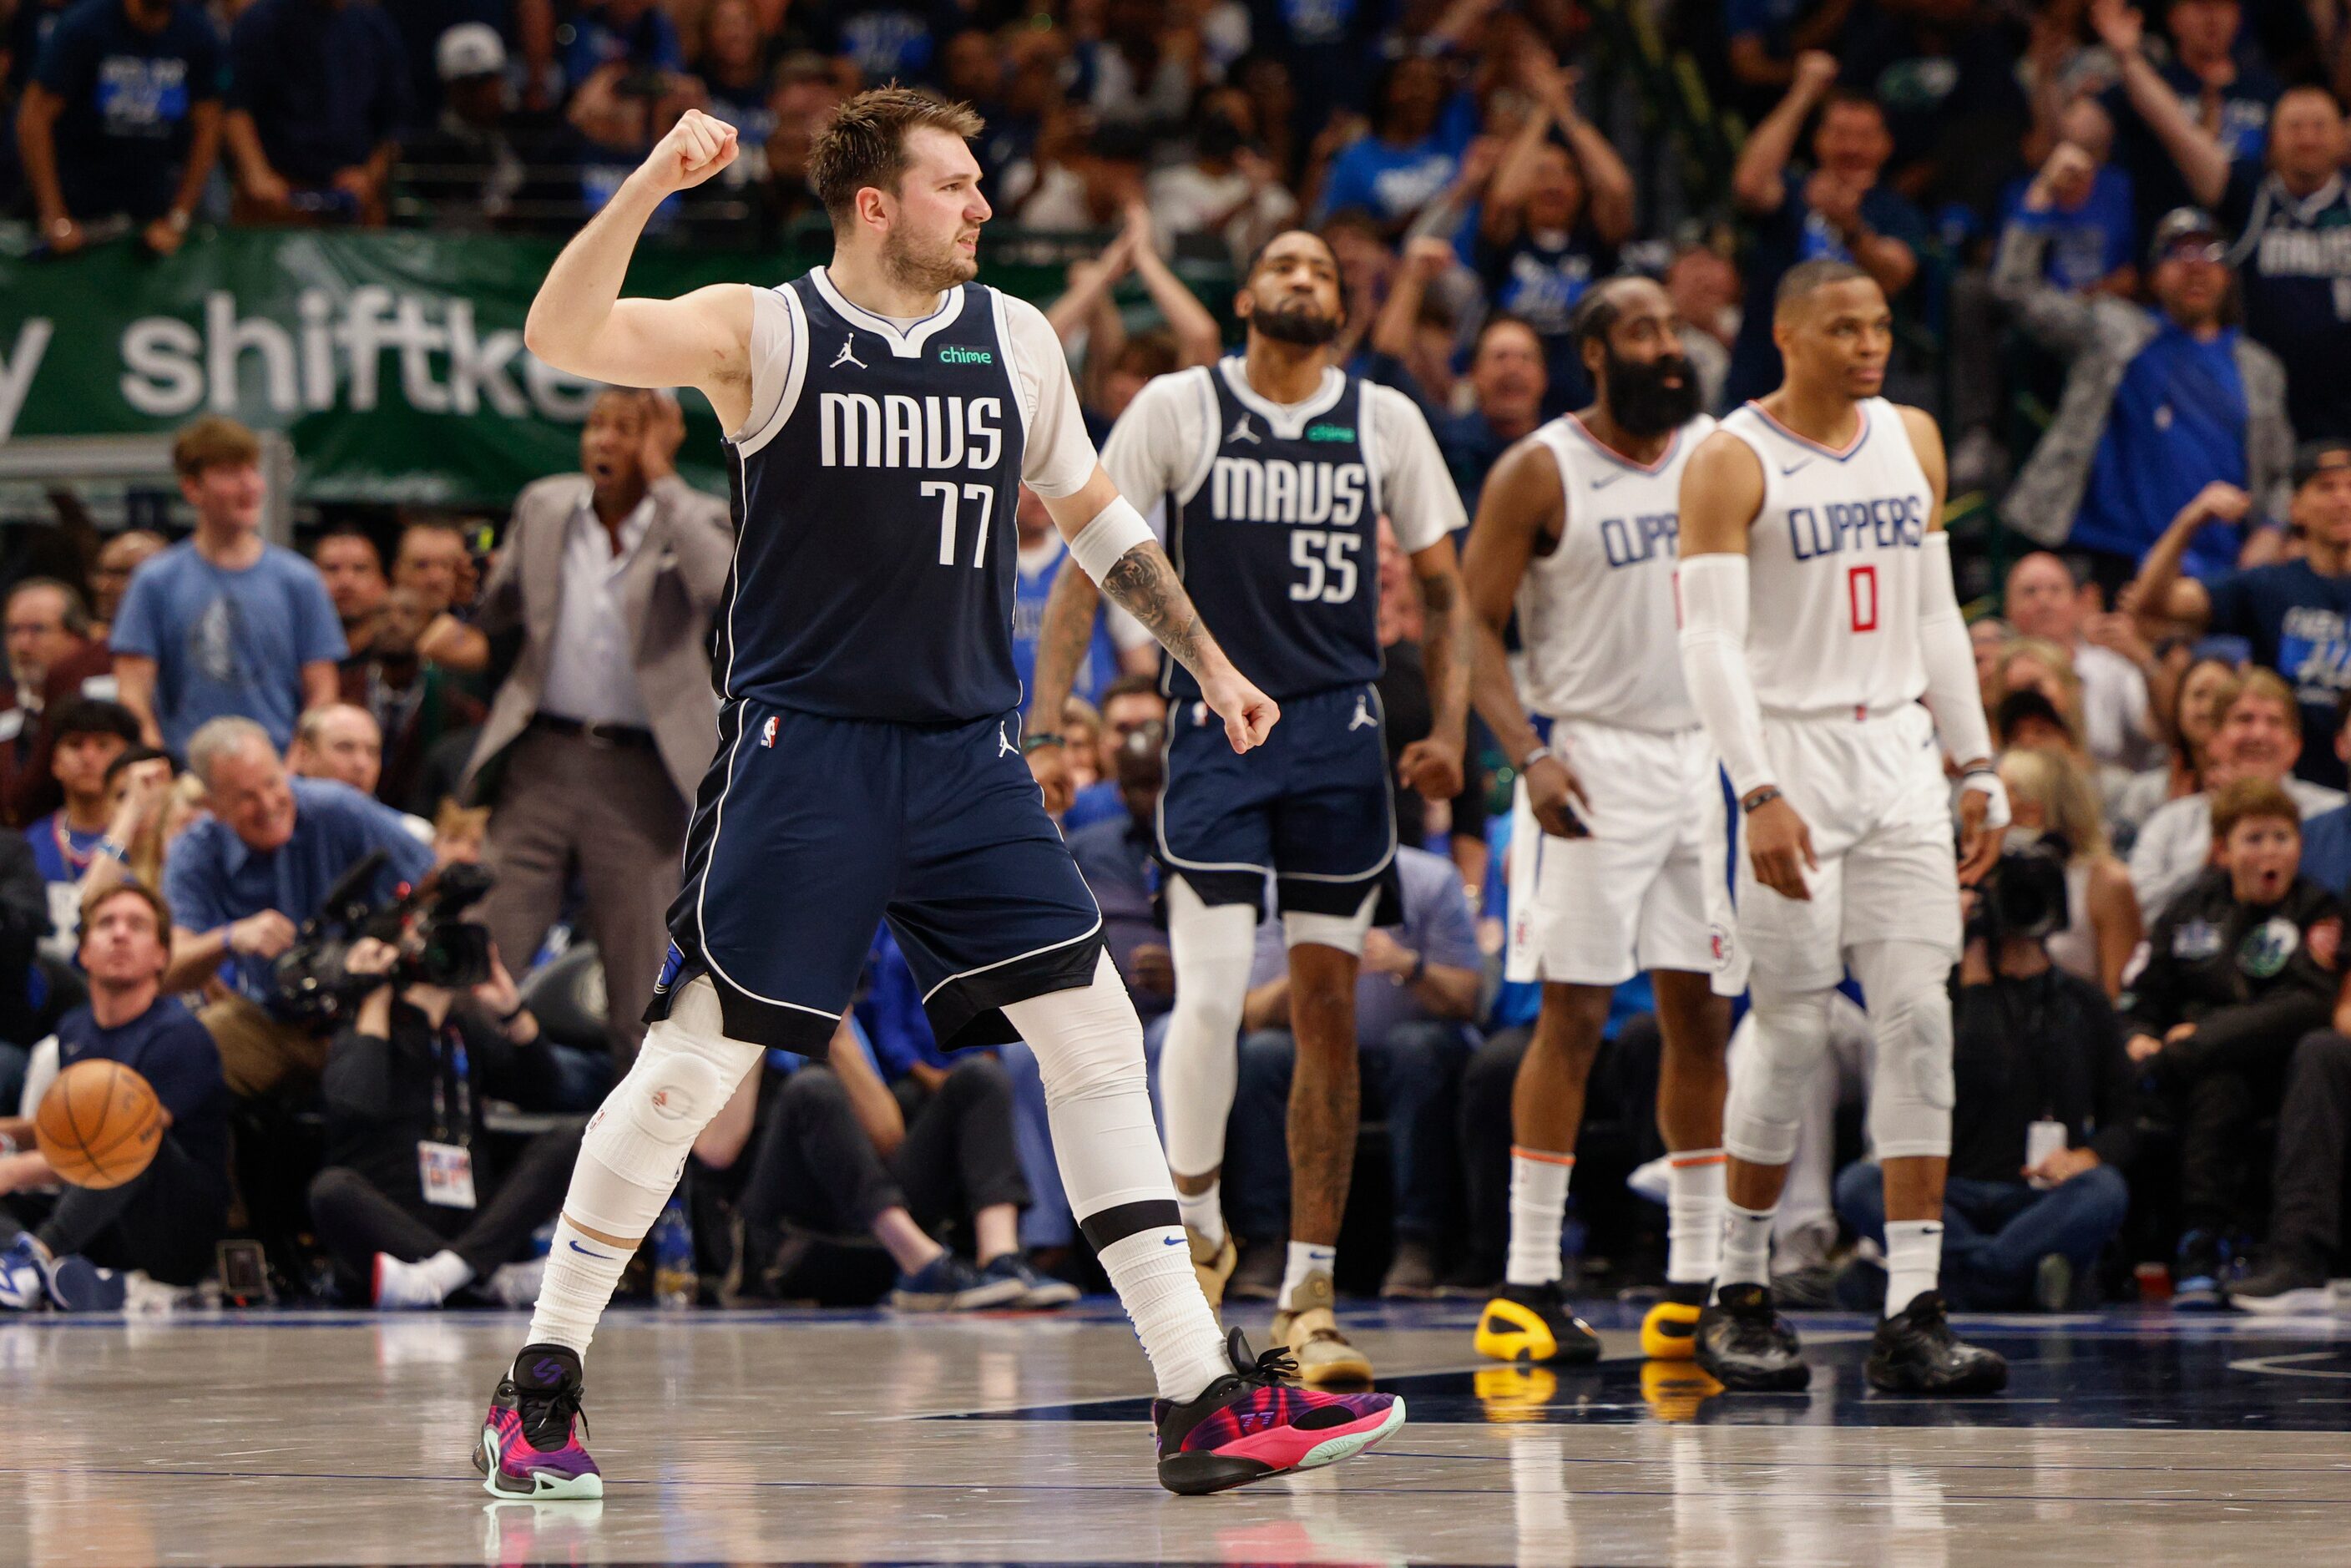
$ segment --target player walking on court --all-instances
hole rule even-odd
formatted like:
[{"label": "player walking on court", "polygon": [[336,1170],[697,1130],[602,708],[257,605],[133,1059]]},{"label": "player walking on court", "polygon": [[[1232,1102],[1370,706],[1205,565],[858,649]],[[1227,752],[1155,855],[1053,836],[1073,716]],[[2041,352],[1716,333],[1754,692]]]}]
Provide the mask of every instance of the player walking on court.
[{"label": "player walking on court", "polygon": [[[1114,427],[1102,458],[1122,496],[1154,511],[1187,590],[1221,628],[1235,658],[1285,704],[1283,724],[1263,750],[1244,758],[1218,744],[1201,681],[1179,663],[1165,671],[1171,707],[1157,849],[1164,865],[1176,999],[1160,1059],[1168,1161],[1202,1288],[1217,1301],[1237,1260],[1217,1197],[1226,1128],[1237,1082],[1237,1040],[1267,876],[1273,876],[1288,947],[1296,1063],[1286,1129],[1292,1172],[1290,1241],[1271,1338],[1293,1354],[1308,1384],[1367,1382],[1372,1368],[1333,1319],[1335,1245],[1349,1186],[1360,1103],[1353,997],[1364,938],[1383,902],[1398,919],[1393,795],[1378,694],[1376,522],[1385,511],[1411,560],[1429,610],[1426,661],[1434,726],[1398,759],[1402,778],[1434,801],[1459,791],[1473,643],[1450,534],[1466,519],[1426,419],[1405,395],[1342,372],[1330,360],[1345,312],[1336,258],[1319,235],[1293,230],[1271,239],[1249,263],[1234,308],[1248,328],[1244,353],[1148,382]],[[1029,712],[1049,728],[1092,632],[1098,595],[1086,576],[1063,569],[1049,605]],[[1031,763],[1050,801],[1067,799],[1067,768],[1050,735],[1031,734]]]},{"label": "player walking on court", "polygon": [[[1802,1093],[1825,1049],[1830,999],[1848,964],[1863,989],[1876,1057],[1868,1123],[1886,1186],[1887,1296],[1865,1369],[1872,1385],[1889,1392],[1984,1394],[2005,1386],[2004,1361],[1952,1335],[1938,1282],[1954,1083],[1948,978],[1960,947],[1959,883],[1976,881],[1997,856],[2009,806],[1993,763],[1940,514],[1946,462],[1932,418],[1879,396],[1891,344],[1891,317],[1880,286],[1855,266],[1823,259],[1792,268],[1776,294],[1773,332],[1786,369],[1781,389],[1730,413],[1688,460],[1680,494],[1681,657],[1687,686],[1743,812],[1746,852],[1736,863],[1736,908],[1717,925],[1725,949],[1717,986],[1731,994],[1750,981],[1756,1050],[1731,1088],[1724,1119],[1728,1199],[1719,1286],[1698,1324],[1697,1363],[1729,1389],[1802,1388],[1810,1378],[1796,1334],[1774,1312],[1767,1273],[1773,1214],[1794,1147]],[[1959,760],[1957,858],[1942,751]]]},{"label": "player walking on court", "polygon": [[1024,478],[1042,497],[1078,559],[1188,668],[1232,747],[1261,745],[1279,714],[1207,635],[1162,549],[1096,463],[1057,341],[1040,311],[971,281],[987,205],[967,140],[982,128],[970,110],[893,87],[847,102],[812,148],[810,171],[836,231],[833,262],[774,289],[721,284],[667,301],[618,298],[636,235],[663,199],[715,175],[737,155],[734,128],[689,111],[558,259],[534,303],[526,334],[534,352],[570,371],[622,385],[700,387],[728,433],[738,547],[717,637],[720,750],[699,790],[665,964],[638,1061],[588,1125],[527,1343],[497,1390],[475,1454],[494,1496],[601,1496],[601,1475],[576,1437],[583,1353],[622,1270],[674,1188],[694,1139],[771,1046],[822,1056],[838,1026],[877,921],[886,917],[920,982],[935,1034],[948,1048],[1026,1038],[1039,1058],[1063,1183],[1155,1369],[1159,1480],[1176,1492],[1208,1491],[1348,1457],[1402,1424],[1404,1405],[1385,1396],[1328,1396],[1283,1385],[1284,1359],[1223,1338],[1196,1281],[1153,1125],[1137,1018],[1104,953],[1099,915],[1021,763],[1010,635],[1016,488]]},{"label": "player walking on court", "polygon": [[[1462,573],[1479,626],[1475,692],[1479,708],[1519,772],[1511,843],[1510,979],[1542,981],[1541,1014],[1514,1082],[1510,1248],[1505,1283],[1479,1318],[1475,1346],[1498,1360],[1590,1362],[1601,1344],[1561,1294],[1561,1232],[1586,1087],[1615,988],[1644,968],[1652,975],[1663,1046],[1656,1114],[1669,1154],[1667,1293],[1643,1322],[1642,1350],[1652,1358],[1686,1359],[1719,1256],[1723,1186],[1721,1128],[1729,1003],[1712,991],[1702,826],[1709,794],[1719,790],[1714,757],[1686,692],[1677,654],[1673,583],[1681,472],[1710,431],[1671,298],[1652,280],[1625,277],[1588,294],[1574,322],[1574,342],[1597,391],[1592,406],[1548,423],[1503,455],[1484,486]],[[1515,684],[1502,633],[1515,608],[1523,653]]]}]

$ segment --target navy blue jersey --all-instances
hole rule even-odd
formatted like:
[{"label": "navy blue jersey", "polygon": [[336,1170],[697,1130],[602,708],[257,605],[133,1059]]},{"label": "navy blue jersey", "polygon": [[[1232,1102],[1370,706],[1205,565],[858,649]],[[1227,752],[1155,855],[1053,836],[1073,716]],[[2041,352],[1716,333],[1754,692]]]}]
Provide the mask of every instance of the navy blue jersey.
[{"label": "navy blue jersey", "polygon": [[2286,370],[2289,421],[2298,439],[2351,435],[2351,389],[2342,370],[2351,349],[2351,188],[2338,173],[2300,201],[2258,162],[2241,162],[2233,168],[2217,214],[2241,233],[2229,258],[2241,283],[2245,325],[2251,335],[2278,356]]},{"label": "navy blue jersey", "polygon": [[1021,701],[1012,647],[1017,489],[1022,475],[1024,432],[999,296],[975,283],[948,291],[935,315],[899,333],[845,303],[810,274],[783,287],[793,319],[785,393],[767,425],[730,447],[737,553],[716,635],[714,680],[721,695],[836,717],[928,724],[968,721],[1011,712]]},{"label": "navy blue jersey", "polygon": [[[1240,672],[1277,700],[1376,680],[1383,667],[1377,628],[1377,522],[1381,511],[1377,477],[1367,454],[1373,425],[1369,384],[1350,374],[1333,401],[1286,435],[1259,406],[1243,402],[1232,387],[1241,361],[1233,358],[1207,374],[1217,402],[1213,455],[1189,494],[1168,497],[1169,551],[1202,618]],[[1169,695],[1185,699],[1201,695],[1192,673],[1170,660],[1164,679]]]}]

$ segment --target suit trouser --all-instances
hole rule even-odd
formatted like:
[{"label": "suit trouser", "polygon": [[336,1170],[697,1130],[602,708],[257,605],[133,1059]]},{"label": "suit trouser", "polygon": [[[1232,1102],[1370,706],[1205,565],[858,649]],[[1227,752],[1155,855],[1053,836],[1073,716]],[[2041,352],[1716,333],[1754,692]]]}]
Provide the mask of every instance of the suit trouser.
[{"label": "suit trouser", "polygon": [[578,1156],[584,1117],[539,1134],[522,1148],[475,1210],[429,1207],[414,1197],[405,1201],[379,1188],[351,1166],[329,1166],[315,1176],[308,1192],[314,1225],[346,1282],[363,1294],[371,1278],[374,1254],[381,1251],[403,1262],[421,1261],[445,1249],[461,1257],[478,1281],[486,1281],[498,1266],[524,1256],[533,1231],[559,1212]]},{"label": "suit trouser", "polygon": [[487,834],[486,861],[497,881],[478,909],[510,969],[528,965],[561,910],[571,873],[576,866],[584,890],[583,925],[600,950],[607,990],[609,1036],[617,1064],[624,1071],[644,1033],[642,1019],[668,947],[667,908],[677,889],[689,812],[656,752],[597,744],[584,737],[532,729],[513,747]]}]

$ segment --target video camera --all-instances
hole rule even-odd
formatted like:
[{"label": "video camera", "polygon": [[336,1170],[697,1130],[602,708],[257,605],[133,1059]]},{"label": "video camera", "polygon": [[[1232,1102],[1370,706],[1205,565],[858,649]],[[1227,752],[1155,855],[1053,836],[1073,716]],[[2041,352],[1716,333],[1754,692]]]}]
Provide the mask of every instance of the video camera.
[{"label": "video camera", "polygon": [[2065,871],[2071,852],[2063,838],[2048,834],[2033,841],[2005,848],[1994,866],[1977,885],[1975,904],[1965,925],[1967,939],[1984,938],[1996,945],[2005,938],[2040,942],[2069,924],[2070,904]]},{"label": "video camera", "polygon": [[[378,909],[366,894],[388,857],[376,850],[354,865],[329,891],[319,912],[303,925],[294,943],[272,965],[272,1014],[298,1027],[321,1031],[339,1026],[379,985],[425,984],[455,991],[485,982],[491,974],[491,941],[486,926],[458,916],[488,892],[495,879],[479,865],[450,864],[423,884],[403,887],[396,900]],[[350,947],[366,936],[384,941],[399,950],[400,959],[389,975],[350,974],[346,966]]]}]

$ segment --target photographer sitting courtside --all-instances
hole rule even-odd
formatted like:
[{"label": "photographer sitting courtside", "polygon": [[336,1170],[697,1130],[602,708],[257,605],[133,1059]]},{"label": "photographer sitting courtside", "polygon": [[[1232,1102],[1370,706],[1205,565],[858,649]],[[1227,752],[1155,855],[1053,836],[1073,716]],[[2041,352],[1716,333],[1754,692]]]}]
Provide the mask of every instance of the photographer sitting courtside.
[{"label": "photographer sitting courtside", "polygon": [[486,977],[462,991],[432,985],[402,972],[402,950],[371,936],[354,943],[344,963],[350,974],[385,977],[329,1047],[322,1084],[327,1117],[327,1164],[309,1186],[310,1214],[347,1293],[382,1308],[433,1309],[469,1284],[508,1307],[535,1301],[542,1266],[526,1260],[533,1230],[556,1216],[576,1157],[585,1120],[573,1120],[536,1136],[509,1162],[498,1163],[482,1133],[482,1106],[492,1096],[528,1104],[544,1097],[557,1072],[539,1029],[504,964],[491,952]]},{"label": "photographer sitting courtside", "polygon": [[433,868],[432,849],[411,834],[399,813],[340,782],[290,778],[266,730],[252,720],[229,716],[204,723],[189,741],[189,765],[207,789],[213,815],[187,829],[167,852],[164,892],[176,916],[164,986],[172,992],[193,988],[218,972],[235,993],[205,1008],[201,1018],[219,1045],[222,1071],[233,1093],[250,1098],[283,1086],[298,1093],[314,1084],[326,1058],[326,1041],[315,1032],[273,1014],[273,964],[298,938],[298,924],[315,916],[338,881],[371,852],[381,850],[387,860],[371,890],[373,904],[388,903],[400,883],[418,883]]},{"label": "photographer sitting courtside", "polygon": [[2252,1127],[2279,1109],[2287,1062],[2298,1039],[2328,1022],[2336,998],[2343,908],[2335,894],[2298,875],[2300,813],[2292,796],[2274,780],[2246,778],[2224,788],[2212,801],[2212,824],[2220,862],[2179,893],[2151,931],[2149,959],[2134,984],[2124,1011],[2130,1058],[2141,1066],[2179,1124],[2182,1236],[2176,1262],[2175,1305],[2217,1306],[2220,1271],[2231,1239],[2253,1228],[2245,1211]]},{"label": "photographer sitting courtside", "polygon": [[0,1233],[13,1238],[0,1255],[0,1308],[33,1311],[45,1300],[62,1311],[109,1311],[121,1307],[127,1291],[121,1271],[136,1269],[166,1284],[193,1285],[205,1273],[225,1225],[230,1196],[227,1165],[227,1094],[213,1040],[177,998],[161,994],[172,918],[163,900],[142,884],[129,883],[94,892],[82,906],[80,956],[91,986],[89,1003],[57,1023],[60,1069],[91,1059],[118,1061],[144,1076],[161,1103],[166,1124],[152,1161],[140,1176],[110,1189],[67,1187],[33,1230],[24,1228],[44,1204],[31,1190],[55,1184],[57,1176],[34,1145],[29,1120],[0,1119]]},{"label": "photographer sitting courtside", "polygon": [[[1999,1312],[2032,1302],[2054,1312],[2069,1305],[2074,1280],[2085,1274],[2124,1224],[2129,1196],[2122,1173],[2136,1147],[2135,1089],[2118,1024],[2100,986],[2055,967],[2044,944],[2067,925],[2068,895],[2064,846],[2048,839],[2027,850],[2008,852],[1968,901],[1967,939],[1953,1002],[1955,1101],[1949,1171],[1944,1197],[1943,1287],[1957,1310]],[[1848,1226],[1883,1246],[1885,1217],[1879,1168],[1870,1161],[1849,1165],[1836,1181],[1836,1210]]]}]

